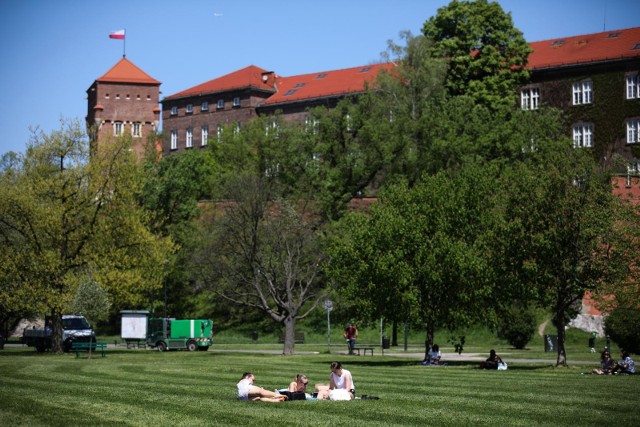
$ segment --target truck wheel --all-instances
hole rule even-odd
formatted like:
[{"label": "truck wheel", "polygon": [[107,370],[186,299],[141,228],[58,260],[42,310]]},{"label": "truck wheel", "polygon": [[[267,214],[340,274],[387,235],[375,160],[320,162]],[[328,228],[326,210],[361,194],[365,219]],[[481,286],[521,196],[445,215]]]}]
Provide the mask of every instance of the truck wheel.
[{"label": "truck wheel", "polygon": [[166,343],[162,342],[158,342],[156,346],[156,347],[159,352],[163,352],[167,350],[167,346]]},{"label": "truck wheel", "polygon": [[187,349],[190,351],[196,351],[198,350],[198,346],[196,341],[191,340],[187,342]]}]

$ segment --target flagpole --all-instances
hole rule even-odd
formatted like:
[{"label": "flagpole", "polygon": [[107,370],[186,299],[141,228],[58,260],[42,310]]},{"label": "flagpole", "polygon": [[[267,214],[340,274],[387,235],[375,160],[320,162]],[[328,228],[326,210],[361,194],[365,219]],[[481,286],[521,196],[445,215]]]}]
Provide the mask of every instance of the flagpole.
[{"label": "flagpole", "polygon": [[126,27],[124,32],[125,36],[123,39],[123,58],[126,58]]}]

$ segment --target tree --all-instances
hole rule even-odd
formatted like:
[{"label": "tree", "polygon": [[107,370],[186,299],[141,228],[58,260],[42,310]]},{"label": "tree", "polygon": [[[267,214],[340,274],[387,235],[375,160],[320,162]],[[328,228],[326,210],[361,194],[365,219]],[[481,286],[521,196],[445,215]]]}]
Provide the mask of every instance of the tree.
[{"label": "tree", "polygon": [[201,269],[201,280],[206,288],[212,290],[223,299],[232,303],[260,310],[268,315],[272,320],[285,325],[284,355],[294,353],[296,322],[305,317],[315,309],[323,294],[323,284],[322,267],[324,259],[315,227],[313,214],[304,210],[302,205],[273,196],[272,189],[266,177],[243,176],[229,183],[229,194],[234,196],[233,200],[221,205],[219,216],[213,218],[209,232],[195,262]]},{"label": "tree", "polygon": [[53,352],[63,351],[61,314],[71,301],[81,278],[91,271],[95,279],[106,287],[117,307],[127,304],[139,304],[146,294],[161,283],[164,270],[157,268],[172,250],[171,241],[151,234],[146,226],[148,215],[137,203],[140,170],[128,139],[118,139],[91,152],[87,136],[76,121],[63,122],[62,128],[49,134],[35,132],[25,155],[0,174],[0,262],[1,304],[11,308],[51,314],[53,321]]},{"label": "tree", "polygon": [[[548,143],[531,155],[531,161],[518,164],[504,180],[508,187],[508,199],[505,209],[505,227],[503,236],[496,240],[497,251],[503,253],[502,270],[499,277],[533,298],[543,307],[551,308],[558,336],[557,365],[566,365],[565,326],[578,313],[584,293],[597,291],[607,284],[622,285],[631,281],[637,268],[638,217],[627,202],[619,199],[612,194],[611,175],[596,165],[590,153],[580,149],[574,149],[566,139],[561,139],[554,144]],[[500,257],[495,259],[498,266]]]},{"label": "tree", "polygon": [[510,12],[506,14],[498,3],[485,0],[465,1],[454,0],[446,6],[439,9],[436,15],[425,22],[422,30],[425,37],[434,42],[430,50],[433,56],[446,59],[449,65],[446,85],[451,96],[469,95],[476,101],[494,110],[503,107],[510,108],[516,104],[518,89],[528,81],[529,73],[526,68],[530,49],[521,32],[514,27]]},{"label": "tree", "polygon": [[493,185],[495,171],[488,167],[469,167],[456,173],[442,172],[434,176],[426,176],[413,187],[401,184],[391,186],[382,193],[379,203],[372,207],[370,215],[359,213],[348,216],[330,247],[329,276],[339,289],[351,299],[358,302],[357,313],[368,319],[384,317],[397,321],[398,313],[406,313],[407,318],[424,322],[426,326],[425,358],[437,327],[453,329],[478,321],[495,323],[494,308],[497,297],[493,294],[490,238],[496,219],[494,212],[496,201]]},{"label": "tree", "polygon": [[[109,309],[111,305],[107,292],[94,280],[88,277],[81,280],[76,291],[72,302],[70,308],[72,312],[83,316],[95,327],[96,323],[107,318],[109,313]],[[91,346],[89,349],[89,358],[91,358]]]}]

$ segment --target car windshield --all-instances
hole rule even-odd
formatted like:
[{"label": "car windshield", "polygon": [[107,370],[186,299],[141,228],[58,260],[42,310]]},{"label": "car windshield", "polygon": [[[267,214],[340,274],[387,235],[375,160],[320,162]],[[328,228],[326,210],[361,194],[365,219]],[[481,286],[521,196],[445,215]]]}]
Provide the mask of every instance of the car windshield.
[{"label": "car windshield", "polygon": [[67,318],[62,320],[63,325],[63,329],[67,330],[71,330],[90,329],[90,326],[86,319],[81,317],[76,318]]}]

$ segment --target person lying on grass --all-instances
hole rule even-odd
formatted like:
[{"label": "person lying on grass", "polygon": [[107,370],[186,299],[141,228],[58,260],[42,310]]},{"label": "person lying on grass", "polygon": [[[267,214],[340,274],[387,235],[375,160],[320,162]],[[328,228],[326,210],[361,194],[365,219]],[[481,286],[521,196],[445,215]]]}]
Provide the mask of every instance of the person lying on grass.
[{"label": "person lying on grass", "polygon": [[238,400],[245,400],[269,402],[281,402],[288,399],[285,395],[281,395],[275,392],[270,391],[254,385],[255,376],[249,372],[245,372],[237,385],[238,395]]}]

